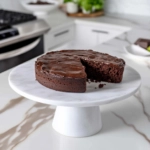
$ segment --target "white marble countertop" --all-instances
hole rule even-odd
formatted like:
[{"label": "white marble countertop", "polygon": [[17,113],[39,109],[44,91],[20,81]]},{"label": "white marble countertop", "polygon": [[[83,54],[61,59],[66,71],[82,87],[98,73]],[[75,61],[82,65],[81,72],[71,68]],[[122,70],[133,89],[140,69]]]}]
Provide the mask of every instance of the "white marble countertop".
[{"label": "white marble countertop", "polygon": [[[15,93],[8,85],[8,77],[10,70],[0,74],[0,146],[0,150],[42,150],[40,149],[49,150],[100,150],[100,149],[107,150],[149,150],[150,148],[150,85],[150,60],[141,60],[130,57],[124,52],[123,47],[135,42],[136,39],[140,37],[146,38],[150,38],[150,18],[137,16],[123,16],[115,13],[114,15],[95,18],[88,20],[92,21],[116,24],[132,27],[132,30],[128,33],[116,38],[101,45],[97,45],[94,50],[106,52],[109,51],[109,53],[123,58],[126,62],[129,65],[139,72],[142,78],[142,84],[141,89],[137,93],[126,100],[101,106],[103,125],[101,132],[93,136],[85,138],[72,138],[61,135],[52,129],[52,119],[55,111],[55,107],[30,101]],[[45,18],[52,28],[56,27],[66,22],[72,22],[72,19],[70,19],[58,12],[46,18]]]}]

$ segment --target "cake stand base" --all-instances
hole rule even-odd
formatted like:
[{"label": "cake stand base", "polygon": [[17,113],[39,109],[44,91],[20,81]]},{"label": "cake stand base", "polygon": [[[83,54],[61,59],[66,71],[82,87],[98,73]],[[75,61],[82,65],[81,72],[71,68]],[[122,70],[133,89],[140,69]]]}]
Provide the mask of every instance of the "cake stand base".
[{"label": "cake stand base", "polygon": [[56,109],[55,115],[54,118],[52,125],[55,130],[61,134],[72,137],[84,137],[93,135],[97,133],[101,130],[102,126],[101,117],[99,106],[89,107],[70,107],[58,106]]}]

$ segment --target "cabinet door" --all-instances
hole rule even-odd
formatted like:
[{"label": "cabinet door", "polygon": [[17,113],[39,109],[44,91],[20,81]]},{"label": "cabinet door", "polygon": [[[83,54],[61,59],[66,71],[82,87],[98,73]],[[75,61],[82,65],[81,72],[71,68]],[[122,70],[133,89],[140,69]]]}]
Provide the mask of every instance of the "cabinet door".
[{"label": "cabinet door", "polygon": [[82,45],[82,47],[87,48],[85,49],[89,49],[96,45],[97,45],[98,39],[98,35],[95,31],[94,33],[89,26],[82,25],[78,25],[76,26],[75,39],[77,42],[78,43]]},{"label": "cabinet door", "polygon": [[105,28],[93,28],[92,31],[96,33],[98,36],[98,40],[96,41],[100,44],[105,42],[111,39],[112,39],[117,36],[121,34],[122,32],[114,30],[112,30]]},{"label": "cabinet door", "polygon": [[94,46],[105,42],[117,36],[123,32],[121,31],[119,31],[105,27],[101,26],[87,25],[81,24],[77,24],[76,29],[76,36],[75,40],[79,43],[80,43],[85,46],[84,47],[88,49],[88,48],[92,48]]},{"label": "cabinet door", "polygon": [[113,25],[106,24],[102,23],[95,23],[83,21],[78,20],[80,21],[76,21],[77,34],[77,38],[81,40],[79,41],[84,41],[84,43],[89,42],[88,44],[91,45],[95,45],[103,43],[123,33],[127,30],[130,30],[128,29],[123,29],[117,26]]},{"label": "cabinet door", "polygon": [[106,41],[110,38],[110,33],[107,31],[99,29],[94,29],[93,27],[92,32],[95,32],[93,33],[97,34],[97,43],[100,44]]},{"label": "cabinet door", "polygon": [[52,32],[50,30],[45,36],[45,51],[49,51],[51,48],[61,44],[68,41],[73,39],[74,35],[74,26],[70,26],[68,27],[62,28]]}]

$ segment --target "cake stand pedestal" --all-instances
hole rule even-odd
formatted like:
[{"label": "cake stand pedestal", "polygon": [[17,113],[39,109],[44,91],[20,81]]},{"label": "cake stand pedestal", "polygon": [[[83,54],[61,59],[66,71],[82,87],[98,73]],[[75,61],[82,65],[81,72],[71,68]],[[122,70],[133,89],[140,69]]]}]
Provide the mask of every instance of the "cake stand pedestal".
[{"label": "cake stand pedestal", "polygon": [[56,109],[56,111],[54,119],[52,125],[55,130],[60,133],[67,136],[76,137],[83,137],[92,135],[97,133],[101,130],[102,126],[101,117],[100,111],[98,106],[88,107],[70,107],[58,106]]},{"label": "cake stand pedestal", "polygon": [[76,137],[81,137],[90,136],[95,134],[101,130],[102,126],[101,115],[99,105],[106,104],[112,102],[118,101],[126,98],[134,94],[139,88],[141,84],[141,78],[139,74],[135,70],[128,66],[125,67],[124,76],[122,82],[118,84],[106,83],[106,85],[101,89],[98,88],[98,83],[87,83],[87,89],[85,93],[75,93],[61,92],[49,89],[45,87],[40,84],[35,80],[34,65],[34,61],[30,61],[19,66],[12,70],[9,76],[9,83],[13,90],[25,97],[34,101],[43,103],[57,106],[56,111],[52,125],[55,130],[60,133],[67,136]]}]

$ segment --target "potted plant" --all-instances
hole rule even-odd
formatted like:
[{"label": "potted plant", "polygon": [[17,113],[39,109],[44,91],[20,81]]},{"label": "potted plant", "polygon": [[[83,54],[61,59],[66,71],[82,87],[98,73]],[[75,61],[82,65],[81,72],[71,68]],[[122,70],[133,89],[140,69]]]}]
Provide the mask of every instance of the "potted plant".
[{"label": "potted plant", "polygon": [[83,13],[86,14],[92,13],[93,12],[98,11],[102,9],[103,9],[104,4],[104,0],[81,0],[78,2],[81,8]]},{"label": "potted plant", "polygon": [[104,5],[104,0],[93,0],[92,3],[93,1],[92,7],[92,11],[99,11],[103,9]]},{"label": "potted plant", "polygon": [[78,1],[76,0],[64,0],[64,3],[66,3],[66,9],[68,13],[77,13],[78,11]]}]

